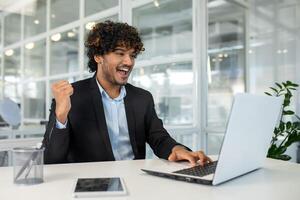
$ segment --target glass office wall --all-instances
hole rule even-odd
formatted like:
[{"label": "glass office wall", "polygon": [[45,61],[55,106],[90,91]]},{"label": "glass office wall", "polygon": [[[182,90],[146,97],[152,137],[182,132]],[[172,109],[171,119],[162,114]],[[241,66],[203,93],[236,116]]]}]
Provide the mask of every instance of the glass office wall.
[{"label": "glass office wall", "polygon": [[[193,149],[206,148],[210,154],[218,153],[220,147],[234,94],[245,91],[261,94],[276,81],[292,80],[300,83],[299,61],[300,35],[299,29],[300,13],[300,0],[255,0],[251,1],[235,0],[207,0],[207,7],[196,10],[203,1],[181,0],[131,0],[132,9],[121,7],[121,1],[89,0],[35,0],[31,1],[11,1],[11,7],[16,10],[3,10],[0,26],[0,88],[0,95],[12,98],[22,109],[22,125],[39,122],[47,119],[52,96],[50,86],[55,81],[65,79],[71,82],[92,76],[87,71],[84,43],[85,35],[94,23],[108,19],[115,21],[128,21],[139,29],[146,49],[138,58],[130,82],[135,85],[149,90],[153,95],[157,112],[172,136]],[[196,54],[201,47],[196,45],[200,35],[207,31],[208,37],[207,82],[201,78],[203,70],[197,61],[201,56]],[[199,22],[195,20],[197,16],[208,11],[208,20],[206,26],[198,28]],[[199,114],[206,105],[207,111],[203,117],[207,123],[202,123]],[[200,138],[207,141],[200,147]],[[293,106],[299,102],[299,92]],[[207,87],[207,94],[200,86]]]},{"label": "glass office wall", "polygon": [[102,11],[105,11],[111,8],[118,6],[118,0],[112,0],[106,1],[108,0],[86,0],[85,3],[85,15],[87,16],[98,13]]},{"label": "glass office wall", "polygon": [[193,77],[193,71],[191,53],[192,55],[192,1],[176,1],[159,1],[159,4],[150,3],[133,9],[133,25],[139,29],[145,46],[145,51],[138,58],[138,63],[147,62],[147,67],[139,63],[133,73],[132,80],[135,85],[142,87],[152,92],[156,105],[156,109],[159,116],[166,125],[174,126],[187,125],[191,126],[193,123],[193,106],[194,102],[193,93],[193,89],[195,85]]},{"label": "glass office wall", "polygon": [[46,40],[44,39],[42,40],[33,42],[29,42],[25,44],[24,49],[24,71],[25,79],[44,77],[46,74]]},{"label": "glass office wall", "polygon": [[55,28],[59,26],[61,26],[79,19],[79,0],[50,0],[50,29]]},{"label": "glass office wall", "polygon": [[[213,154],[218,153],[222,141],[226,123],[231,105],[233,95],[238,92],[246,91],[251,93],[262,94],[267,91],[270,86],[274,86],[275,81],[279,82],[289,80],[299,83],[300,79],[299,72],[300,61],[299,58],[300,42],[300,28],[299,24],[300,14],[300,0],[294,0],[281,1],[275,0],[232,1],[215,0],[208,2],[209,23],[208,24],[209,59],[208,64],[208,115],[207,142],[208,152]],[[299,110],[299,91],[295,93],[295,98],[291,106]]]},{"label": "glass office wall", "polygon": [[245,19],[246,15],[245,8],[238,4],[230,1],[208,1],[208,56],[207,71],[208,75],[207,114],[207,142],[208,152],[213,154],[218,152],[223,136],[230,110],[234,94],[238,93],[245,92],[245,67],[246,63],[245,52]]},{"label": "glass office wall", "polygon": [[4,45],[6,46],[16,42],[19,42],[21,39],[21,16],[20,11],[14,11],[16,12],[8,13],[4,13],[4,24],[3,28],[4,34]]},{"label": "glass office wall", "polygon": [[23,16],[24,14],[24,38],[26,38],[37,35],[46,31],[46,11],[47,7],[46,6],[47,0],[33,0],[35,1],[31,1],[27,4],[24,7]]},{"label": "glass office wall", "polygon": [[75,72],[79,70],[79,65],[78,54],[79,48],[78,37],[78,29],[77,27],[70,30],[63,32],[53,34],[50,38],[50,75],[69,73]]}]

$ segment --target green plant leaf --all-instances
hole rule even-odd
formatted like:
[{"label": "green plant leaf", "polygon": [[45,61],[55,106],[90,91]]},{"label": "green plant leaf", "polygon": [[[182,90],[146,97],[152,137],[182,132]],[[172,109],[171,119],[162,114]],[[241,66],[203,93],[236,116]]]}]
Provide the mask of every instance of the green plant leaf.
[{"label": "green plant leaf", "polygon": [[275,155],[276,154],[277,146],[274,144],[273,144],[269,147],[268,152],[268,156]]},{"label": "green plant leaf", "polygon": [[270,93],[266,92],[263,92],[267,95],[272,96]]},{"label": "green plant leaf", "polygon": [[295,132],[293,133],[289,136],[287,141],[285,143],[285,147],[288,147],[295,142],[300,141],[300,134],[298,134]]},{"label": "green plant leaf", "polygon": [[294,83],[291,83],[291,86],[296,87],[300,86],[299,85]]},{"label": "green plant leaf", "polygon": [[292,125],[292,124],[289,120],[286,124],[286,129],[290,129]]},{"label": "green plant leaf", "polygon": [[281,90],[283,88],[282,85],[278,84],[280,83],[275,82],[275,83]]},{"label": "green plant leaf", "polygon": [[281,155],[273,155],[273,157],[271,158],[282,160],[287,161],[291,159],[291,157],[285,154]]},{"label": "green plant leaf", "polygon": [[295,113],[293,111],[289,110],[287,111],[283,111],[283,115],[293,115]]},{"label": "green plant leaf", "polygon": [[282,133],[284,130],[285,125],[284,122],[280,122],[279,128]]},{"label": "green plant leaf", "polygon": [[288,148],[284,146],[282,146],[278,148],[277,147],[276,154],[283,154],[287,149]]},{"label": "green plant leaf", "polygon": [[284,104],[283,105],[284,107],[289,106],[290,102],[290,100],[284,100]]},{"label": "green plant leaf", "polygon": [[282,82],[282,84],[285,88],[287,86],[285,82]]},{"label": "green plant leaf", "polygon": [[278,93],[278,90],[272,87],[269,88],[272,89],[274,91],[276,92],[274,93]]}]

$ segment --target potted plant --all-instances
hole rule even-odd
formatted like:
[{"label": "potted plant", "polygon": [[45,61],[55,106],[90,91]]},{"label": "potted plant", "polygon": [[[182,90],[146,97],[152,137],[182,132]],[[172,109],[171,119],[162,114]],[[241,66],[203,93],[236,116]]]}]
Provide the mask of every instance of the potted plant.
[{"label": "potted plant", "polygon": [[290,108],[291,99],[293,96],[292,91],[297,89],[299,85],[294,83],[290,81],[280,83],[275,83],[276,87],[270,87],[272,92],[266,92],[264,93],[270,96],[276,96],[276,97],[284,95],[283,109],[281,114],[279,126],[274,129],[274,132],[268,152],[267,157],[276,159],[285,160],[290,160],[291,158],[290,156],[285,154],[288,147],[292,144],[300,141],[300,117],[294,113]]}]

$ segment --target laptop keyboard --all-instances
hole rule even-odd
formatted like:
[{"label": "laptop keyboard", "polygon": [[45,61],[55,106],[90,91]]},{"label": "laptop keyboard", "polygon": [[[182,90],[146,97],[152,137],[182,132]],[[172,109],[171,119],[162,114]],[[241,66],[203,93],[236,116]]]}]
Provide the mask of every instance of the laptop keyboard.
[{"label": "laptop keyboard", "polygon": [[216,161],[209,163],[203,166],[198,165],[193,167],[180,170],[173,172],[174,173],[189,175],[201,177],[214,173],[216,169],[217,163],[217,161]]}]

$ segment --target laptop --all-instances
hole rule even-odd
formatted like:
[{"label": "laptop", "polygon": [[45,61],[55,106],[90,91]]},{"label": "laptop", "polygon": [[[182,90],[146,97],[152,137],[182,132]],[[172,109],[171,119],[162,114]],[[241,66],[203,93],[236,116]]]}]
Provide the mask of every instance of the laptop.
[{"label": "laptop", "polygon": [[217,160],[203,166],[198,165],[193,167],[189,167],[185,164],[178,162],[161,161],[161,165],[146,166],[141,170],[151,175],[163,177],[190,182],[209,185],[216,185],[253,171],[262,167],[264,163],[273,133],[275,127],[279,121],[283,102],[283,98],[280,97],[264,96],[249,94],[237,94],[234,98],[231,111],[221,149]]}]

